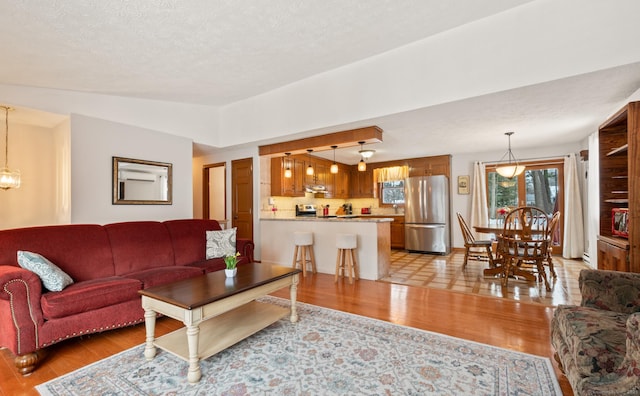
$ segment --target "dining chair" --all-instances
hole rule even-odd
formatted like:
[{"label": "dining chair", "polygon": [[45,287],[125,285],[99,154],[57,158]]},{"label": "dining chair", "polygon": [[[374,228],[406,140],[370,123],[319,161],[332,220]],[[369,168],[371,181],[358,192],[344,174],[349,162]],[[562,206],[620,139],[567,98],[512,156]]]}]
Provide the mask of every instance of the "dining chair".
[{"label": "dining chair", "polygon": [[493,241],[489,240],[476,240],[466,222],[461,214],[457,212],[458,221],[464,238],[465,254],[464,258],[463,269],[466,268],[467,262],[469,258],[480,261],[488,261],[491,268],[495,267],[492,251],[492,245]]},{"label": "dining chair", "polygon": [[555,211],[552,217],[548,224],[546,238],[548,242],[547,256],[545,262],[549,268],[550,274],[554,279],[557,278],[557,275],[554,268],[552,256],[553,244],[554,237],[557,232],[559,228],[560,211]]},{"label": "dining chair", "polygon": [[551,290],[543,263],[549,254],[548,249],[547,230],[549,222],[544,220],[547,216],[545,212],[538,208],[529,206],[515,208],[506,216],[502,234],[498,235],[498,252],[502,258],[502,286],[507,287],[509,276],[521,277],[527,280],[536,281],[536,273],[544,282],[547,291]]}]

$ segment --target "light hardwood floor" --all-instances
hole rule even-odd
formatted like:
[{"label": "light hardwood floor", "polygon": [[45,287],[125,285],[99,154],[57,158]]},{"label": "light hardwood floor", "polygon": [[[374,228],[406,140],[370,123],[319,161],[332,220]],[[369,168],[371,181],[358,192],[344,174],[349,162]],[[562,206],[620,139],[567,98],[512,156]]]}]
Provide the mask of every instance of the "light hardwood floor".
[{"label": "light hardwood floor", "polygon": [[[553,350],[549,341],[549,325],[554,307],[545,304],[519,301],[513,298],[499,298],[478,293],[447,288],[402,285],[389,282],[360,280],[351,285],[345,279],[334,284],[333,275],[317,274],[301,279],[298,289],[298,301],[365,316],[509,349],[552,358]],[[13,365],[13,356],[6,350],[0,350],[0,395],[37,395],[36,385],[84,366],[144,342],[145,331],[142,325],[86,336],[63,342],[48,348],[48,357],[34,373],[26,377],[18,375]],[[163,334],[181,327],[181,323],[168,318],[160,318],[157,322],[157,334]],[[553,364],[564,395],[572,395],[568,381]],[[440,268],[447,265],[440,260],[447,259],[440,256],[433,265]],[[273,294],[288,299],[288,290],[282,290]],[[453,266],[457,265],[457,252],[449,258]],[[468,268],[484,266],[486,264],[470,262]],[[398,264],[402,269],[406,264]]]}]

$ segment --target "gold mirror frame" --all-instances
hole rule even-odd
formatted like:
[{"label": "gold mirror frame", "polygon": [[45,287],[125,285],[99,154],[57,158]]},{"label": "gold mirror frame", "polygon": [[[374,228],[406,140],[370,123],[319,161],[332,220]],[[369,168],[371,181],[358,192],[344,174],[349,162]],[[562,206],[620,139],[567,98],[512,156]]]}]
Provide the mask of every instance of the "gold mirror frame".
[{"label": "gold mirror frame", "polygon": [[[118,157],[112,157],[112,204],[117,205],[172,205],[172,163],[167,163]],[[131,191],[129,196],[127,196],[127,191]]]}]

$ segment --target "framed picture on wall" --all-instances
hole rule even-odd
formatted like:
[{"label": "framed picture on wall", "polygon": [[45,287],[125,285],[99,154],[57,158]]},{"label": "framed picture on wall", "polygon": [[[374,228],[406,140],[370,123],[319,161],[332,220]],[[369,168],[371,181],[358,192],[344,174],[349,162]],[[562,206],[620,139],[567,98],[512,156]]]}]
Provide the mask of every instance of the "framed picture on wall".
[{"label": "framed picture on wall", "polygon": [[470,179],[469,175],[460,175],[462,176],[458,176],[458,194],[464,195],[466,194],[470,194],[470,186],[469,188],[470,182],[469,184]]}]

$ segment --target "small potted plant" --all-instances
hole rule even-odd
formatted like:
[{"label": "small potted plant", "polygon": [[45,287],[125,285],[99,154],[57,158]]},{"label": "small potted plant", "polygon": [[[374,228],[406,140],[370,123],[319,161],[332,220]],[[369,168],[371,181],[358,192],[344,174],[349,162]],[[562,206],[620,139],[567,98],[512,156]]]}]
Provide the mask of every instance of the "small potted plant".
[{"label": "small potted plant", "polygon": [[225,275],[228,277],[235,277],[237,272],[237,266],[238,258],[240,255],[239,251],[234,254],[231,254],[225,255],[224,260],[226,267],[225,271]]}]

